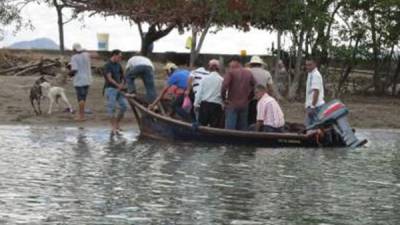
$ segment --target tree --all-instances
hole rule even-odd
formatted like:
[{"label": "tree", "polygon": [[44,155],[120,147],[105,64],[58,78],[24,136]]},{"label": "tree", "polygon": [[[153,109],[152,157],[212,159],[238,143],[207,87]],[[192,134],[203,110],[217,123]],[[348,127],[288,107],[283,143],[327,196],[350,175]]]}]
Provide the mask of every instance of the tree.
[{"label": "tree", "polygon": [[[124,0],[120,1],[106,0],[95,0],[91,1],[85,0],[65,0],[69,6],[74,8],[76,12],[89,11],[106,16],[120,16],[129,20],[138,25],[139,30],[142,41],[141,50],[141,54],[146,55],[150,53],[150,47],[154,42],[167,35],[175,28],[182,30],[190,24],[197,24],[202,23],[206,17],[204,8],[199,8],[198,5],[203,1],[195,1],[177,0],[173,1],[155,0]],[[148,31],[143,30],[143,23],[148,23]]]},{"label": "tree", "polygon": [[57,21],[59,33],[59,40],[60,50],[61,54],[64,54],[65,49],[64,38],[64,25],[68,23],[74,19],[77,18],[77,14],[73,14],[69,19],[65,19],[64,17],[63,10],[68,7],[65,0],[4,0],[9,3],[9,6],[13,7],[9,13],[13,13],[14,12],[17,17],[15,20],[21,24],[22,19],[19,15],[18,12],[25,6],[32,3],[43,4],[43,3],[47,4],[51,7],[54,7],[57,13]]},{"label": "tree", "polygon": [[[192,51],[192,63],[195,59],[200,51],[206,35],[211,26],[233,26],[243,28],[249,27],[248,22],[249,15],[251,14],[247,7],[247,1],[229,0],[176,0],[172,1],[158,0],[123,0],[119,1],[107,0],[65,0],[69,6],[73,7],[77,12],[88,11],[106,16],[120,16],[138,25],[139,30],[142,41],[141,50],[141,54],[146,55],[150,53],[150,47],[154,42],[167,35],[176,27],[182,32],[186,29],[191,29],[194,40]],[[143,30],[143,23],[148,24],[148,30]],[[199,41],[197,41],[197,35],[201,33]]]},{"label": "tree", "polygon": [[331,57],[343,61],[343,65],[336,88],[335,92],[335,96],[338,97],[342,94],[344,86],[348,80],[353,69],[356,66],[358,57],[362,52],[361,48],[365,49],[365,35],[366,29],[365,25],[362,21],[362,16],[358,13],[353,11],[348,2],[343,2],[343,8],[339,11],[338,16],[341,21],[343,25],[342,25],[337,28],[339,32],[336,41],[335,39],[336,45],[331,47],[332,51]]},{"label": "tree", "polygon": [[63,10],[67,7],[67,6],[64,0],[45,0],[45,1],[56,9],[57,14],[57,18],[58,18],[57,22],[59,33],[59,38],[60,50],[61,54],[64,54],[65,49],[64,36],[64,25],[68,23],[77,17],[77,15],[76,14],[72,15],[70,19],[64,20]]},{"label": "tree", "polygon": [[224,26],[234,26],[241,29],[249,30],[249,24],[246,22],[250,22],[246,15],[250,14],[249,9],[250,11],[249,5],[246,1],[226,0],[206,0],[197,2],[192,1],[196,6],[196,8],[200,8],[204,11],[203,14],[206,17],[201,21],[197,21],[197,23],[193,23],[189,26],[191,30],[192,36],[190,59],[190,66],[193,67],[195,62],[197,59],[202,47],[206,37],[209,31],[212,26],[216,26],[217,28],[215,32],[220,30]]},{"label": "tree", "polygon": [[[212,12],[211,12],[207,22],[204,26],[205,27],[199,27],[195,25],[193,25],[191,29],[192,33],[192,37],[190,59],[190,67],[193,67],[197,59],[205,39],[205,38],[211,27],[216,13],[216,7],[213,7]],[[200,39],[198,40],[197,38],[199,34],[200,32]]]},{"label": "tree", "polygon": [[322,24],[327,23],[326,20],[321,19],[327,17],[328,11],[326,10],[334,0],[316,1],[304,0],[264,1],[258,0],[253,0],[252,10],[254,14],[252,18],[252,25],[259,28],[278,32],[278,49],[276,62],[281,58],[281,49],[280,42],[282,34],[288,35],[292,40],[292,47],[295,57],[295,65],[293,78],[289,88],[288,95],[289,100],[294,100],[297,94],[303,75],[302,67],[303,57],[309,54],[309,47],[315,37],[318,22],[322,28]]},{"label": "tree", "polygon": [[[399,23],[398,19],[400,14],[400,2],[396,0],[376,0],[372,1],[366,0],[351,0],[349,6],[352,10],[358,12],[362,18],[360,22],[365,23],[366,38],[365,43],[367,47],[372,53],[373,71],[374,69],[373,80],[373,85],[375,94],[379,95],[384,93],[386,86],[384,79],[383,66],[387,66],[387,61],[391,65],[392,58],[394,46],[398,44],[399,40]],[[391,52],[388,55],[387,52]]]},{"label": "tree", "polygon": [[17,4],[14,2],[9,0],[5,0],[0,2],[0,40],[2,40],[4,35],[4,29],[3,27],[13,24],[15,24],[15,30],[13,31],[18,31],[24,24],[24,23],[23,19],[19,13],[20,11],[24,6],[25,5]]},{"label": "tree", "polygon": [[137,22],[138,28],[140,34],[141,40],[141,47],[140,51],[142,55],[146,56],[153,52],[153,43],[169,34],[175,27],[175,25],[150,24],[148,29],[147,32],[143,31],[142,23],[141,22]]}]

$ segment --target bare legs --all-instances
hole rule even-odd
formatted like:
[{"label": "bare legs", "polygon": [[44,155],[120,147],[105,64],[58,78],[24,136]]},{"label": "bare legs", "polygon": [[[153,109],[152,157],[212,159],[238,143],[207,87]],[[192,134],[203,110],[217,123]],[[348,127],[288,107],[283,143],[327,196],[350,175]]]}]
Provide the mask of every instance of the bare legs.
[{"label": "bare legs", "polygon": [[111,120],[112,133],[113,135],[115,134],[119,134],[120,130],[121,132],[120,124],[124,116],[123,112],[122,114],[121,112],[117,117],[112,117]]},{"label": "bare legs", "polygon": [[79,101],[79,115],[78,115],[76,120],[79,121],[84,121],[85,119],[85,101]]}]

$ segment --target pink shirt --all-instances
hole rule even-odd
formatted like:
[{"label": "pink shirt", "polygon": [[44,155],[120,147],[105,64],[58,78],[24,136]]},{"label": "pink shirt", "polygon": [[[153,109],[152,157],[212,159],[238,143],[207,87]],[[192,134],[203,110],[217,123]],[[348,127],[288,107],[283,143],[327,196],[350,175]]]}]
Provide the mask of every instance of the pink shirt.
[{"label": "pink shirt", "polygon": [[284,126],[285,122],[283,113],[279,105],[275,99],[267,94],[262,95],[264,96],[258,101],[257,106],[257,121],[263,121],[263,124],[269,126],[276,128],[280,128]]}]

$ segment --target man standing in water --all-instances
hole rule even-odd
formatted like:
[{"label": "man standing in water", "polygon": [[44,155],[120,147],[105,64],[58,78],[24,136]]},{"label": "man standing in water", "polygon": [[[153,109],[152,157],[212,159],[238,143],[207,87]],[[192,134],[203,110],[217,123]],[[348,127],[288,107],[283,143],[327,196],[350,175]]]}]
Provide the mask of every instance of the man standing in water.
[{"label": "man standing in water", "polygon": [[[122,59],[122,52],[119,50],[113,50],[109,62],[105,66],[105,92],[107,103],[107,112],[110,118],[112,129],[111,135],[119,134],[121,131],[120,127],[120,123],[128,107],[127,100],[122,92],[125,87],[125,81],[122,67],[120,63]],[[116,104],[118,103],[120,109],[118,114],[115,116],[116,110]]]},{"label": "man standing in water", "polygon": [[88,94],[89,86],[91,85],[92,81],[91,66],[90,57],[89,53],[84,51],[79,43],[75,43],[73,46],[73,50],[74,54],[71,59],[70,65],[71,67],[70,75],[73,76],[73,84],[75,88],[77,96],[79,107],[79,114],[76,119],[78,121],[85,121],[85,108],[86,98]]},{"label": "man standing in water", "polygon": [[305,105],[306,111],[305,122],[306,128],[312,124],[317,121],[317,115],[320,110],[322,105],[325,104],[324,97],[324,89],[322,76],[318,70],[316,62],[314,59],[307,59],[305,67],[308,73],[306,88],[306,98]]}]

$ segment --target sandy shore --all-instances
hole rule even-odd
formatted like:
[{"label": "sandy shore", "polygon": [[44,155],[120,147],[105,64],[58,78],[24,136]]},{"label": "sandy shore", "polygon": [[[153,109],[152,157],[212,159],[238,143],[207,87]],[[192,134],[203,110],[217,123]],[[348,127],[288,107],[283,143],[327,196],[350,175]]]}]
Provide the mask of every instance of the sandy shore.
[{"label": "sandy shore", "polygon": [[[74,114],[64,112],[65,106],[61,104],[59,108],[56,107],[52,115],[47,115],[48,103],[48,99],[42,100],[42,115],[36,116],[29,102],[29,93],[32,83],[39,77],[35,76],[16,77],[4,76],[0,76],[0,82],[2,86],[0,89],[0,112],[1,124],[38,125],[57,125],[88,127],[105,126],[109,126],[105,109],[105,100],[102,94],[102,90],[104,82],[103,78],[99,76],[94,76],[94,82],[90,89],[87,104],[92,113],[87,115],[88,120],[82,123],[74,122]],[[400,99],[393,98],[365,97],[348,97],[343,99],[350,109],[350,122],[354,127],[361,128],[400,128]],[[302,122],[304,116],[303,103],[297,102],[295,103],[283,102],[282,107],[285,113],[286,120],[293,122]],[[72,105],[76,108],[77,104],[74,90],[70,80],[65,84],[66,93]],[[135,126],[135,120],[132,113],[128,112],[123,122],[124,127]],[[157,81],[159,87],[163,82]],[[142,88],[140,80],[137,84]],[[50,81],[52,77],[47,77]]]},{"label": "sandy shore", "polygon": [[[41,124],[48,125],[86,126],[90,127],[101,126],[109,126],[109,123],[105,109],[105,99],[103,96],[102,91],[104,82],[102,77],[95,77],[93,84],[90,88],[87,103],[87,109],[91,112],[86,114],[88,120],[84,122],[78,122],[74,121],[75,114],[72,114],[64,111],[66,107],[61,101],[60,106],[55,106],[52,115],[47,114],[49,103],[48,99],[43,99],[41,107],[42,111],[42,115],[35,115],[29,100],[30,87],[38,77],[37,76],[31,77],[10,77],[0,76],[0,82],[3,86],[0,90],[0,116],[2,124],[12,124],[35,125]],[[72,81],[69,80],[65,86],[67,96],[74,109],[77,110],[77,102],[74,88],[72,86]],[[124,120],[124,124],[131,124],[135,123],[133,115],[129,112]],[[53,77],[47,77],[45,78],[51,81]]]}]

